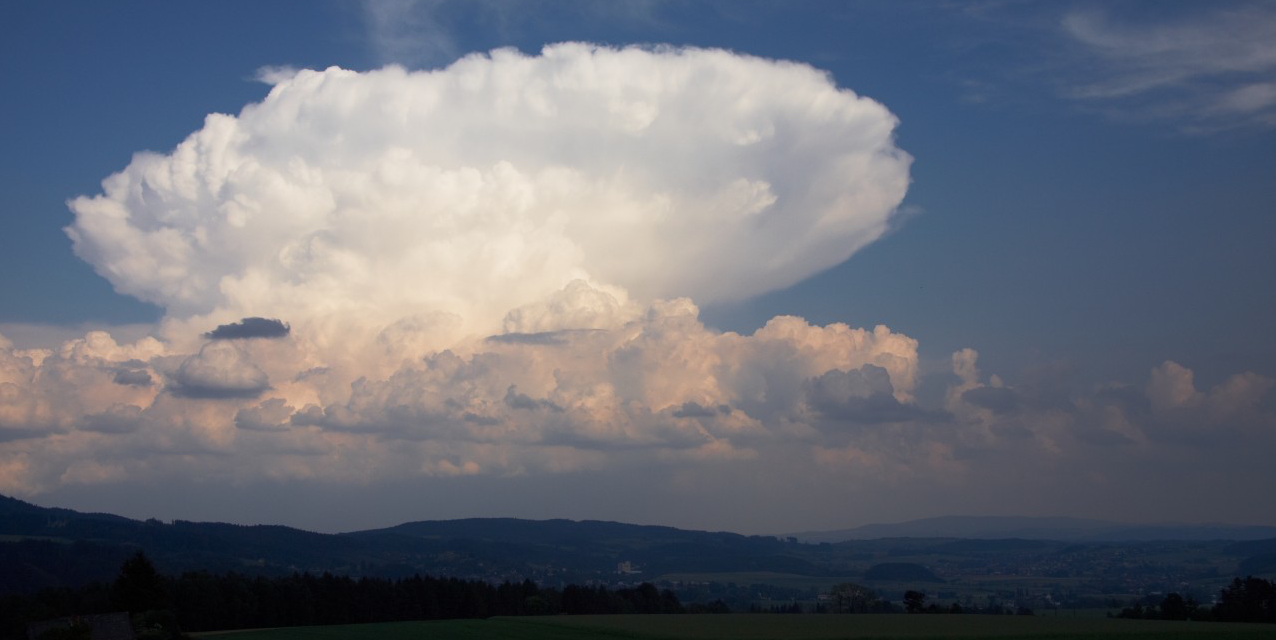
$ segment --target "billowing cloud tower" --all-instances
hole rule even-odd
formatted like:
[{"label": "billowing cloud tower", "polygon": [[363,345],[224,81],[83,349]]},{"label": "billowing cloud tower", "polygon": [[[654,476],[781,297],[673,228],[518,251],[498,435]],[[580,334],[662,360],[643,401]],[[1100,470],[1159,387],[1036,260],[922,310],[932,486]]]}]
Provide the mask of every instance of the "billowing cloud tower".
[{"label": "billowing cloud tower", "polygon": [[[30,492],[64,484],[163,475],[170,465],[242,477],[373,479],[390,476],[535,473],[599,467],[619,452],[662,459],[748,459],[769,442],[815,442],[836,422],[908,420],[918,365],[915,341],[885,328],[815,327],[796,317],[778,317],[750,336],[714,331],[700,323],[696,302],[738,300],[793,283],[840,262],[887,230],[908,186],[910,157],[894,145],[895,117],[879,104],[836,86],[827,75],[808,66],[704,49],[602,47],[568,42],[529,56],[510,49],[468,56],[443,69],[415,72],[393,67],[363,73],[339,69],[273,73],[270,95],[233,116],[216,114],[168,154],[143,153],[103,183],[103,193],[71,201],[73,249],[121,292],[160,305],[166,313],[157,339],[124,346],[95,333],[55,350],[3,350],[0,373],[15,392],[0,398],[7,434],[21,433],[1,474],[0,490]],[[170,456],[131,457],[140,445]]]},{"label": "billowing cloud tower", "polygon": [[333,68],[282,76],[266,98],[234,116],[216,114],[168,155],[140,153],[126,169],[104,181],[104,194],[72,201],[74,249],[121,292],[161,305],[173,320],[199,319],[202,327],[254,316],[287,318],[301,329],[323,321],[381,330],[407,318],[453,317],[475,334],[498,332],[508,311],[540,303],[575,280],[643,301],[687,296],[701,303],[744,298],[800,280],[844,260],[883,233],[907,189],[910,157],[893,146],[894,117],[877,103],[835,86],[825,74],[806,66],[701,49],[616,49],[562,43],[531,57],[510,49],[466,57],[444,69],[411,73],[395,67],[364,73]]}]

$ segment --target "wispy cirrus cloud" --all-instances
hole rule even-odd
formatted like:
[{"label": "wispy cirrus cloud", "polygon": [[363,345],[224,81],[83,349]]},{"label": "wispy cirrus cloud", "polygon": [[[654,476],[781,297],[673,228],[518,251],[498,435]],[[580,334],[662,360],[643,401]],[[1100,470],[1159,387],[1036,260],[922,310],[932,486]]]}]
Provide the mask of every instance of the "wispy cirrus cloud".
[{"label": "wispy cirrus cloud", "polygon": [[940,43],[955,63],[949,73],[962,102],[998,107],[1032,105],[1041,94],[1063,99],[1073,106],[1122,122],[1168,127],[1187,133],[1204,134],[1243,129],[1268,129],[1276,126],[1276,46],[1271,35],[1276,29],[1276,5],[1248,0],[1206,3],[1171,3],[1143,0],[1120,3],[1096,3],[1080,0],[1066,3],[981,2],[948,4],[947,19],[960,22],[964,28]]},{"label": "wispy cirrus cloud", "polygon": [[[678,4],[663,0],[632,0],[621,2],[592,1],[566,2],[555,0],[525,0],[518,2],[504,2],[497,0],[364,0],[360,5],[367,41],[381,64],[394,64],[416,70],[443,66],[468,52],[461,49],[458,33],[489,35],[492,46],[508,43],[527,30],[529,24],[550,25],[565,21],[578,25],[639,26],[665,33],[674,33],[682,25],[676,20],[665,15],[667,7]],[[732,13],[732,5],[710,5],[701,8],[720,13]],[[274,68],[259,71],[259,77],[269,77]]]},{"label": "wispy cirrus cloud", "polygon": [[1207,131],[1256,126],[1276,127],[1276,37],[1276,8],[1270,3],[1202,3],[1168,17],[1159,12],[1155,3],[1135,16],[1117,16],[1105,8],[1077,9],[1064,14],[1059,24],[1063,33],[1081,55],[1079,67],[1071,72],[1065,93],[1073,99],[1084,101],[1125,116],[1136,115],[1178,121],[1186,131]]},{"label": "wispy cirrus cloud", "polygon": [[430,67],[456,59],[461,52],[444,14],[445,10],[486,10],[486,2],[458,3],[445,0],[372,0],[361,3],[369,41],[383,64],[398,64],[414,68]]}]

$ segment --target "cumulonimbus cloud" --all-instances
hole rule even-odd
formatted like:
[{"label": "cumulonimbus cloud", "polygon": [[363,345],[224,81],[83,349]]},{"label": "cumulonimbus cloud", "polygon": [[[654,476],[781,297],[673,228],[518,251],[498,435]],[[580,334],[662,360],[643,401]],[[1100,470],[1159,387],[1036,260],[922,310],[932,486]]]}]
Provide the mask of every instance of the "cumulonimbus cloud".
[{"label": "cumulonimbus cloud", "polygon": [[908,186],[910,157],[894,145],[895,117],[880,104],[834,85],[827,75],[808,66],[704,49],[612,48],[570,43],[550,46],[534,57],[508,49],[470,56],[440,70],[411,72],[395,67],[362,73],[335,68],[280,76],[267,97],[235,116],[216,114],[169,154],[143,153],[104,183],[104,194],[72,200],[75,221],[68,229],[76,252],[122,292],[158,304],[173,318],[207,317],[217,323],[250,316],[279,317],[302,326],[321,317],[383,328],[403,318],[438,313],[459,317],[467,326],[494,333],[509,310],[537,303],[576,279],[620,289],[642,300],[687,296],[701,303],[742,298],[787,285],[843,261],[885,231]]},{"label": "cumulonimbus cloud", "polygon": [[1130,402],[1084,399],[1061,409],[978,373],[973,350],[954,356],[957,379],[941,409],[918,407],[918,342],[886,327],[815,326],[798,317],[778,316],[750,335],[716,331],[700,321],[697,302],[739,299],[792,283],[843,260],[885,231],[907,188],[910,158],[893,144],[894,115],[808,66],[703,49],[601,47],[563,43],[531,56],[507,49],[468,57],[435,71],[275,71],[270,95],[233,116],[216,114],[169,154],[144,153],[103,183],[104,193],[72,200],[74,250],[122,292],[161,305],[167,313],[159,336],[124,345],[101,331],[46,349],[19,349],[0,338],[0,491],[27,495],[70,484],[154,477],[379,479],[429,475],[517,475],[605,468],[616,461],[749,461],[780,451],[783,459],[880,479],[962,467],[969,452],[1031,446],[1051,453],[1087,441],[1076,425],[1103,424],[1090,439],[1138,444],[1163,437],[1148,423],[1205,419],[1253,423],[1272,381],[1250,374],[1202,396],[1182,371],[1164,366]]},{"label": "cumulonimbus cloud", "polygon": [[[846,399],[807,396],[818,377],[871,375],[874,407],[911,403],[918,361],[915,341],[884,327],[865,330],[780,316],[750,336],[715,331],[701,324],[695,302],[741,299],[789,284],[838,263],[885,232],[908,187],[910,157],[894,145],[895,117],[880,104],[836,86],[828,75],[805,65],[704,49],[661,47],[612,48],[567,42],[528,56],[510,49],[472,55],[436,71],[272,70],[270,95],[235,115],[215,114],[170,153],[143,153],[103,183],[103,193],[71,201],[73,249],[120,291],[164,307],[163,340],[120,346],[103,333],[50,350],[6,351],[6,381],[15,393],[0,409],[0,426],[29,452],[2,483],[7,487],[49,487],[79,479],[130,476],[140,462],[106,461],[143,441],[149,450],[258,456],[285,450],[292,463],[250,465],[282,475],[343,474],[509,474],[597,466],[616,449],[695,458],[748,458],[770,442],[819,438],[822,411],[853,419]],[[69,475],[58,465],[92,451],[95,473]],[[319,472],[305,456],[343,457]],[[36,455],[56,434],[61,455]]]}]

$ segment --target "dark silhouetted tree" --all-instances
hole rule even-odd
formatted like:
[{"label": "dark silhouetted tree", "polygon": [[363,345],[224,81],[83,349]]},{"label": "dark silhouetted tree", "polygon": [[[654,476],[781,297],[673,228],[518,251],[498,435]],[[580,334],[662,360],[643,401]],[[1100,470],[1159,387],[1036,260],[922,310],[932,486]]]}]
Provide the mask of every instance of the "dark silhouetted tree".
[{"label": "dark silhouetted tree", "polygon": [[1219,620],[1251,622],[1276,622],[1276,586],[1266,580],[1249,576],[1243,580],[1239,578],[1234,579],[1231,586],[1221,591],[1219,603],[1214,607],[1215,615]]},{"label": "dark silhouetted tree", "polygon": [[830,602],[832,611],[836,613],[863,613],[876,612],[882,609],[881,602],[873,591],[863,586],[852,583],[842,583],[833,587],[830,592]]},{"label": "dark silhouetted tree", "polygon": [[903,601],[907,613],[919,613],[924,611],[926,595],[921,592],[913,590],[909,590],[904,593]]},{"label": "dark silhouetted tree", "polygon": [[1195,613],[1196,603],[1190,598],[1185,599],[1179,593],[1169,593],[1161,602],[1159,606],[1159,618],[1167,620],[1187,620]]},{"label": "dark silhouetted tree", "polygon": [[137,613],[153,610],[168,609],[168,599],[164,588],[163,579],[143,552],[139,551],[124,562],[116,579],[111,588],[111,600],[113,605],[121,610]]}]

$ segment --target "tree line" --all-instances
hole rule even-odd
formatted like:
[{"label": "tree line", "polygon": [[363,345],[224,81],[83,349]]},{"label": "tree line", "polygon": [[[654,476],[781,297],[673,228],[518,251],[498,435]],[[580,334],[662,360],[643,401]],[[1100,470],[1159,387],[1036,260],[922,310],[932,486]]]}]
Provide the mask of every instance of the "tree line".
[{"label": "tree line", "polygon": [[[956,602],[942,606],[936,603],[926,604],[927,595],[923,592],[915,590],[908,590],[903,593],[901,605],[897,605],[878,596],[876,592],[866,587],[852,583],[842,583],[831,587],[827,604],[821,603],[815,609],[815,613],[902,613],[1003,615],[1007,614],[1032,615],[1032,610],[1025,607],[1010,609],[997,603],[990,603],[986,608],[970,605],[964,607]],[[791,606],[787,609],[781,608],[778,613],[801,613],[800,607]]]},{"label": "tree line", "polygon": [[1257,622],[1276,623],[1276,585],[1267,580],[1250,576],[1243,579],[1236,577],[1229,586],[1221,590],[1218,602],[1212,607],[1203,607],[1192,598],[1173,593],[1166,595],[1159,603],[1146,606],[1140,603],[1124,608],[1116,617],[1143,619],[1221,621],[1234,622]]},{"label": "tree line", "polygon": [[[1276,623],[1276,585],[1267,580],[1250,576],[1243,579],[1235,578],[1230,585],[1221,590],[1217,602],[1212,606],[1202,606],[1192,598],[1176,593],[1169,593],[1157,603],[1144,604],[1140,603],[1123,609],[1115,617],[1141,619]],[[830,589],[828,607],[817,607],[816,612],[851,613],[899,613],[901,608],[879,598],[874,591],[852,583],[842,583]],[[955,603],[945,607],[934,604],[927,605],[925,593],[909,589],[903,596],[903,613],[948,613],[1003,614],[1011,612],[1002,606],[992,605],[986,608],[963,607]],[[795,603],[772,608],[768,611],[779,613],[802,613],[802,608]],[[1014,609],[1013,613],[1021,615],[1033,615],[1032,609],[1020,606]]]},{"label": "tree line", "polygon": [[27,622],[63,617],[120,611],[131,612],[139,640],[166,640],[180,637],[183,632],[252,628],[369,623],[398,621],[562,614],[675,613],[686,611],[674,593],[645,583],[635,587],[610,590],[603,586],[567,585],[561,589],[539,586],[532,582],[492,584],[485,581],[415,575],[409,578],[393,579],[298,573],[285,577],[263,577],[232,573],[187,572],[175,577],[161,575],[141,552],[124,563],[116,580],[108,585],[97,583],[78,588],[47,589],[35,594],[12,594],[0,599],[0,631],[5,639],[25,638]]},{"label": "tree line", "polygon": [[[234,572],[218,574],[203,571],[187,572],[175,577],[161,575],[141,551],[126,561],[111,584],[93,583],[82,587],[46,589],[35,594],[12,594],[0,597],[0,640],[26,638],[26,623],[64,617],[122,611],[130,612],[138,640],[175,640],[187,632],[252,628],[348,624],[420,620],[566,614],[671,613],[720,613],[729,610],[721,601],[684,606],[671,590],[660,590],[650,584],[610,590],[603,586],[568,585],[560,589],[540,586],[529,580],[494,584],[483,581],[418,575],[399,579],[297,573],[283,577],[251,576]],[[1173,592],[1157,603],[1124,608],[1118,617],[1150,619],[1276,622],[1276,585],[1262,578],[1237,578],[1220,593],[1217,604],[1209,608]],[[828,604],[817,607],[817,611],[843,613],[887,613],[902,610],[862,586],[845,583],[832,588]],[[926,606],[924,592],[910,591],[905,594],[902,611],[911,613],[1003,613],[999,611]],[[85,630],[72,626],[38,640],[73,640],[87,636]],[[795,603],[776,612],[803,612]]]}]

